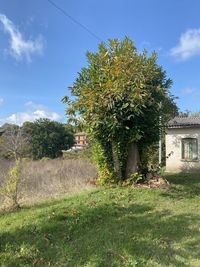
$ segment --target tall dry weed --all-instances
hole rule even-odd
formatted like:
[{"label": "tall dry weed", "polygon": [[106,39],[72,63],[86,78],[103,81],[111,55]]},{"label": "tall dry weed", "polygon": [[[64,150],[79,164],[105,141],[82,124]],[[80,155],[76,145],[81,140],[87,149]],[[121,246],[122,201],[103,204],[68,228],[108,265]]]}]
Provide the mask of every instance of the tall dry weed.
[{"label": "tall dry weed", "polygon": [[[93,182],[97,176],[97,172],[95,166],[89,161],[85,159],[65,159],[59,158],[57,159],[41,161],[23,160],[21,164],[21,176],[19,188],[19,194],[20,204],[24,205],[33,204],[42,201],[46,199],[53,198],[66,194],[70,194],[81,191],[90,189],[90,188],[94,187]],[[12,165],[12,163],[5,160],[0,160],[0,186],[2,186],[4,182],[7,173],[9,169]],[[0,207],[3,202],[2,197],[0,200]]]}]

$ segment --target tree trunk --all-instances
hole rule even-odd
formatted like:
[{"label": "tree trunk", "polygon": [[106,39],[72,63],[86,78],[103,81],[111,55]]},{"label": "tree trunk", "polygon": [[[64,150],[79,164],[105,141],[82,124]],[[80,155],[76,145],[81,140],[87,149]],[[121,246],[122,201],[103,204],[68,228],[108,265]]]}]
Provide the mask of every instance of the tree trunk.
[{"label": "tree trunk", "polygon": [[128,150],[128,154],[126,166],[125,178],[127,179],[131,173],[134,173],[138,171],[139,159],[139,154],[138,147],[137,143],[133,143],[129,144]]},{"label": "tree trunk", "polygon": [[18,202],[17,195],[16,195],[12,197],[12,203],[11,207],[13,210],[17,210],[20,209],[20,206]]},{"label": "tree trunk", "polygon": [[121,179],[122,179],[122,173],[119,159],[117,151],[117,145],[114,139],[112,142],[112,154],[113,160],[114,170],[117,175],[118,178]]}]

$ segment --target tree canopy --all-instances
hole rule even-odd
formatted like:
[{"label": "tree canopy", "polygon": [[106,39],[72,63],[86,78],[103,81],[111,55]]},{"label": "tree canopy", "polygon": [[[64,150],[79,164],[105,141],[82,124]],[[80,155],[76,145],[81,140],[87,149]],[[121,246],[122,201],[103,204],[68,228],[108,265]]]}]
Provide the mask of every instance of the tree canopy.
[{"label": "tree canopy", "polygon": [[[101,43],[97,52],[93,53],[87,51],[88,66],[81,69],[72,87],[70,87],[73,101],[64,96],[63,101],[67,103],[67,113],[71,120],[77,121],[81,117],[81,121],[88,133],[99,147],[98,155],[102,155],[101,159],[97,158],[99,169],[103,172],[119,178],[127,178],[130,173],[136,171],[139,166],[139,156],[135,155],[140,153],[140,159],[145,146],[147,146],[158,140],[160,128],[177,112],[177,108],[174,99],[169,90],[172,84],[171,80],[167,78],[166,73],[157,63],[157,56],[154,51],[149,57],[146,49],[141,53],[139,53],[133,43],[128,37],[121,41],[114,39],[109,39],[109,45]],[[130,164],[134,165],[133,161],[135,161],[135,167],[131,167]]]},{"label": "tree canopy", "polygon": [[63,124],[55,121],[51,121],[48,119],[39,119],[34,122],[28,122],[24,123],[23,127],[25,132],[27,136],[28,141],[31,155],[34,159],[40,159],[43,157],[55,158],[61,155],[61,150],[66,150],[70,148],[74,144],[74,140],[73,133]]}]

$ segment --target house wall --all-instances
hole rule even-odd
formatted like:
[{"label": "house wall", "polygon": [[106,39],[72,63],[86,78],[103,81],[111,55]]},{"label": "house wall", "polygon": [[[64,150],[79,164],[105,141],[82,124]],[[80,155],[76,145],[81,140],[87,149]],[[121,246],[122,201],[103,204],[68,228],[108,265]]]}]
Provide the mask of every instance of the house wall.
[{"label": "house wall", "polygon": [[[200,128],[191,127],[189,128],[183,128],[167,129],[166,136],[166,171],[169,172],[185,172],[200,171]],[[181,142],[182,138],[197,138],[198,142],[198,159],[194,161],[188,161],[182,160],[182,144]]]}]

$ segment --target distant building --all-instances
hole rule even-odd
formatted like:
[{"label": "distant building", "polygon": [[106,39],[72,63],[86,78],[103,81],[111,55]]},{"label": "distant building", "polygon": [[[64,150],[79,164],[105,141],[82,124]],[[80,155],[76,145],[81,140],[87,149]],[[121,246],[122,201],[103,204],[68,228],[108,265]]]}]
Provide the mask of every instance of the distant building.
[{"label": "distant building", "polygon": [[166,131],[166,171],[171,172],[181,172],[200,171],[200,117],[176,117],[169,122]]},{"label": "distant building", "polygon": [[84,132],[81,132],[77,133],[73,136],[75,136],[75,143],[74,147],[77,148],[83,148],[88,146],[88,142],[86,134]]}]

